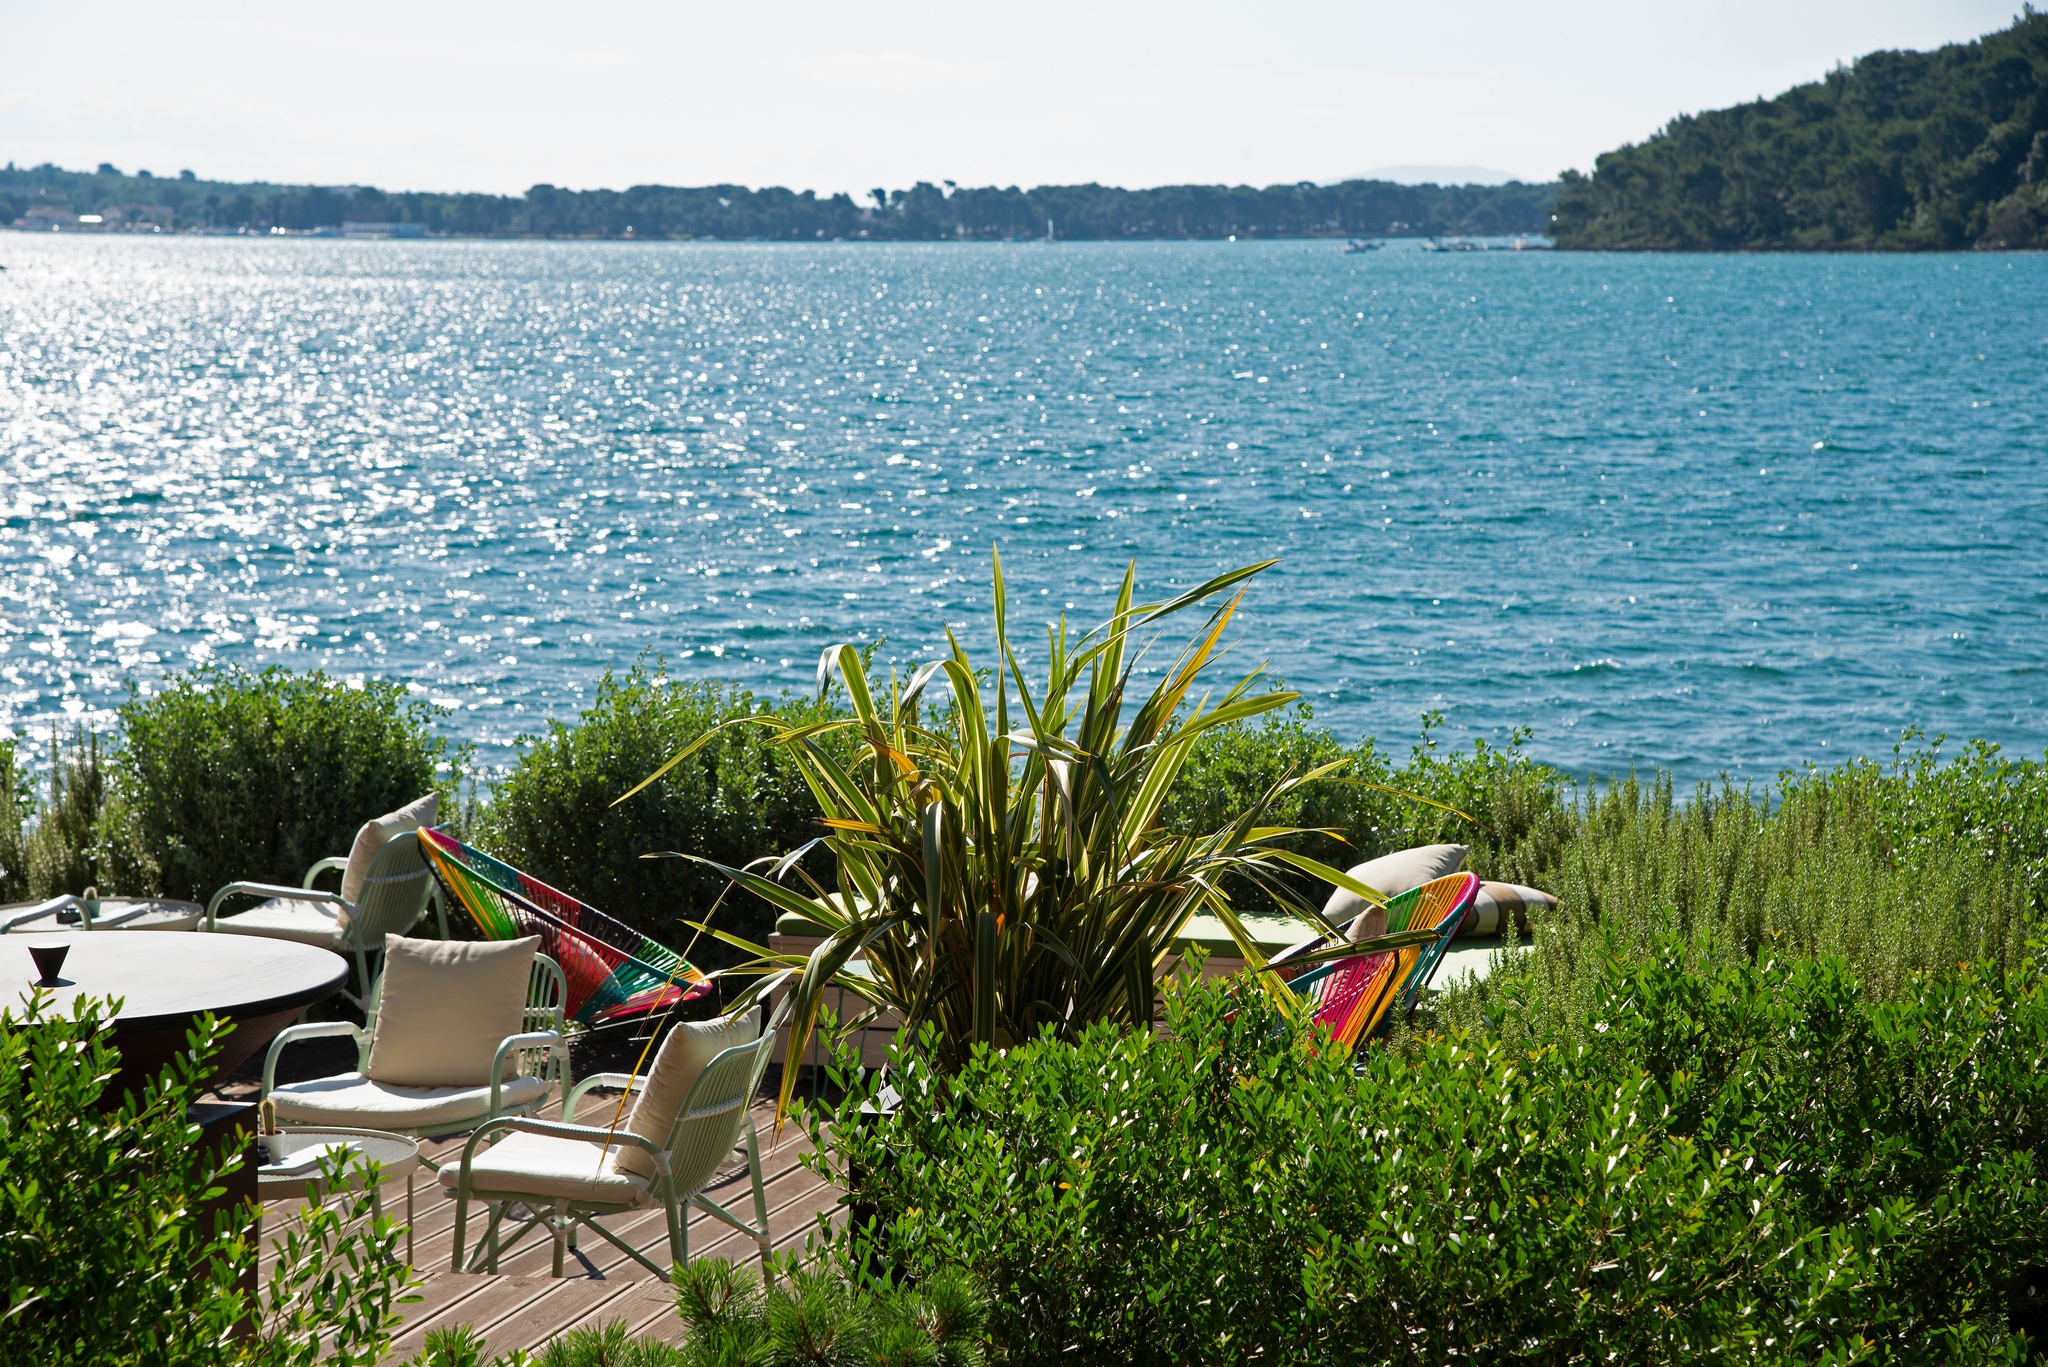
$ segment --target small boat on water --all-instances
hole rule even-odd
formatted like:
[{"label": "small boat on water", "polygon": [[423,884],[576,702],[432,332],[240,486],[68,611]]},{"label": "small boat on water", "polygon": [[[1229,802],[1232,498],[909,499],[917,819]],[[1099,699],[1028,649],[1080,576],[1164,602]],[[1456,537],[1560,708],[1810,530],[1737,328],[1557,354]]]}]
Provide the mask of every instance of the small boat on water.
[{"label": "small boat on water", "polygon": [[1385,245],[1378,241],[1371,240],[1351,239],[1343,249],[1346,254],[1369,252],[1379,250]]},{"label": "small boat on water", "polygon": [[1465,238],[1427,239],[1422,246],[1423,251],[1440,252],[1533,251],[1550,249],[1550,243],[1519,236],[1511,243],[1479,243]]}]

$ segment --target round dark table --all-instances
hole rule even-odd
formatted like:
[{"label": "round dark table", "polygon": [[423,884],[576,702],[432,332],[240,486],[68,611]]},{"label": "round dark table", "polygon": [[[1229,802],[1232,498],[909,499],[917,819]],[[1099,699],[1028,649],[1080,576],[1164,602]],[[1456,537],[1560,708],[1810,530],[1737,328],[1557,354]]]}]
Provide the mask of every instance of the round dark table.
[{"label": "round dark table", "polygon": [[121,1071],[108,1090],[109,1101],[163,1067],[187,1047],[185,1037],[196,1016],[208,1011],[235,1024],[215,1062],[213,1077],[224,1075],[263,1048],[306,1007],[335,993],[347,978],[348,962],[330,950],[250,935],[54,933],[0,935],[0,1007],[18,1013],[40,976],[29,954],[30,946],[62,944],[69,948],[46,1010],[67,1012],[76,996],[124,999],[114,1023],[114,1042],[122,1052]]}]

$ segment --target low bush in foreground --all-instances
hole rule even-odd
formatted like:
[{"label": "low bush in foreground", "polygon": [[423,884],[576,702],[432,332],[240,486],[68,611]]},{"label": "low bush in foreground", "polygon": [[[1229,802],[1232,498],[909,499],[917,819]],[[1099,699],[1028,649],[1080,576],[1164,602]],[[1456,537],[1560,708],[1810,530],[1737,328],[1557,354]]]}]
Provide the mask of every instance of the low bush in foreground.
[{"label": "low bush in foreground", "polygon": [[[228,1027],[203,1017],[190,1054],[115,1105],[104,1094],[118,1064],[104,1004],[79,997],[63,1015],[38,991],[23,1008],[0,1016],[0,1363],[177,1367],[311,1367],[315,1363],[368,1367],[388,1349],[396,1301],[410,1274],[398,1258],[398,1224],[371,1215],[371,1197],[360,1192],[309,1209],[292,1225],[267,1286],[253,1297],[242,1285],[259,1258],[247,1211],[208,1207],[242,1159],[196,1146],[184,1116]],[[341,1191],[338,1171],[328,1171],[328,1184]]]},{"label": "low bush in foreground", "polygon": [[942,1271],[915,1288],[862,1285],[826,1267],[787,1267],[774,1286],[764,1287],[758,1271],[707,1258],[676,1270],[677,1307],[688,1328],[683,1343],[672,1344],[653,1337],[634,1339],[624,1320],[569,1332],[531,1356],[521,1353],[488,1357],[486,1341],[468,1325],[432,1331],[408,1367],[772,1367],[828,1364],[832,1367],[972,1367],[985,1359],[986,1304],[961,1274]]},{"label": "low bush in foreground", "polygon": [[1718,964],[1693,972],[1671,942],[1649,963],[1606,965],[1582,1030],[1512,1043],[1456,1031],[1343,1060],[1291,1028],[1253,993],[1196,985],[1169,994],[1170,1034],[1093,1029],[1075,1044],[1041,1040],[1005,1053],[984,1051],[949,1078],[908,1050],[896,1060],[902,1107],[884,1123],[857,1123],[871,1085],[852,1087],[819,1163],[851,1186],[861,1220],[840,1245],[856,1264],[917,1278],[961,1268],[988,1287],[991,1336],[1004,1361],[1350,1363],[1478,1361],[1992,1362],[2018,1360],[2042,1324],[2048,1259],[2039,1158],[2048,1130],[2048,998],[2034,961],[1924,977],[1895,1001],[1871,1002],[1839,960]]}]

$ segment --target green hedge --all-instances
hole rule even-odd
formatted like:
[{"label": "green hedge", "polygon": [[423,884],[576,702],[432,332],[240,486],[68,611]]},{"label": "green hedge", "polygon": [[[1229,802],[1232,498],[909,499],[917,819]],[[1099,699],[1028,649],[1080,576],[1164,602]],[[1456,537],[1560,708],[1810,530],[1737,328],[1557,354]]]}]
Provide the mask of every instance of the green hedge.
[{"label": "green hedge", "polygon": [[105,1093],[119,1066],[106,1002],[78,996],[61,1010],[45,992],[16,1002],[11,991],[0,1027],[0,1363],[78,1367],[217,1367],[313,1367],[317,1363],[367,1367],[384,1356],[399,1321],[396,1306],[411,1273],[399,1260],[399,1223],[390,1216],[372,1217],[373,1195],[347,1189],[337,1160],[322,1173],[328,1187],[346,1193],[335,1201],[266,1216],[263,1234],[278,1247],[258,1293],[252,1295],[261,1249],[245,1214],[210,1206],[246,1157],[196,1145],[186,1110],[201,1096],[229,1024],[204,1015],[195,1024],[192,1049],[148,1082],[115,1099]]},{"label": "green hedge", "polygon": [[113,759],[113,786],[139,844],[153,862],[162,893],[202,901],[230,881],[252,880],[297,884],[311,862],[348,852],[356,830],[366,820],[397,808],[431,790],[441,791],[444,815],[452,815],[468,751],[432,733],[438,710],[407,698],[403,686],[381,680],[353,687],[317,671],[297,674],[273,667],[256,674],[225,667],[209,667],[169,678],[148,695],[134,690],[119,710],[124,742]]},{"label": "green hedge", "polygon": [[[796,774],[750,726],[728,730],[652,787],[619,806],[612,805],[685,745],[719,722],[771,706],[743,690],[714,683],[671,680],[657,666],[601,679],[595,700],[572,727],[558,722],[528,744],[514,767],[498,782],[477,823],[482,848],[680,950],[695,934],[685,923],[708,914],[724,890],[723,879],[682,859],[644,859],[647,854],[681,850],[735,865],[793,849],[823,834],[811,796]],[[735,894],[716,917],[719,928],[764,941],[774,921],[764,902]],[[689,953],[706,966],[733,961],[733,953],[707,936]],[[824,715],[824,705],[786,698],[773,705],[785,715]]]},{"label": "green hedge", "polygon": [[2048,1132],[2048,997],[2034,962],[1923,978],[1899,1001],[1872,1003],[1838,959],[1687,970],[1681,945],[1667,945],[1653,962],[1606,965],[1586,1028],[1513,1043],[1456,1031],[1343,1060],[1276,1016],[1258,993],[1210,984],[1170,993],[1168,1033],[1092,1030],[1073,1045],[1046,1039],[1000,1054],[986,1051],[948,1079],[906,1050],[891,1077],[903,1104],[886,1122],[859,1114],[874,1084],[856,1082],[819,1138],[829,1175],[850,1182],[857,1221],[839,1245],[852,1264],[914,1278],[959,1268],[988,1287],[992,1336],[1007,1362],[1436,1363],[1450,1360],[1576,1362],[1999,1362],[2019,1360],[2048,1307],[2048,1229],[2039,1162]]}]

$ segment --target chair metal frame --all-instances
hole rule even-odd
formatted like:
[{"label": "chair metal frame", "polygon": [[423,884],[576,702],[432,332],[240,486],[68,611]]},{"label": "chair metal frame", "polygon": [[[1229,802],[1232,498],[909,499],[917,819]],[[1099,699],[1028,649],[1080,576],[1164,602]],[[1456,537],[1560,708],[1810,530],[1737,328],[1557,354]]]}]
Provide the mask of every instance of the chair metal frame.
[{"label": "chair metal frame", "polygon": [[381,961],[385,934],[406,932],[422,918],[430,901],[434,906],[440,939],[448,938],[445,907],[415,832],[402,832],[390,839],[373,857],[359,899],[351,905],[336,892],[323,891],[314,885],[320,874],[347,867],[347,856],[323,858],[308,868],[300,887],[245,881],[232,882],[214,893],[207,906],[202,929],[214,932],[217,920],[233,921],[233,916],[219,917],[220,906],[234,895],[332,904],[345,910],[349,918],[340,948],[353,956],[362,993],[343,992],[356,1007],[366,1010],[378,984],[370,972],[371,960]]},{"label": "chair metal frame", "polygon": [[[645,1076],[614,1073],[592,1075],[576,1085],[565,1098],[563,1122],[505,1118],[483,1126],[466,1142],[461,1159],[451,1269],[497,1273],[500,1257],[536,1228],[548,1229],[553,1241],[553,1276],[562,1277],[566,1250],[575,1247],[576,1228],[584,1225],[663,1280],[688,1262],[688,1210],[692,1204],[757,1241],[766,1274],[772,1249],[758,1140],[750,1109],[794,994],[788,994],[769,1017],[756,1040],[728,1048],[712,1058],[693,1082],[663,1144],[630,1132],[621,1125],[601,1127],[574,1124],[575,1108],[586,1093],[599,1087],[630,1092],[645,1089]],[[648,1153],[656,1170],[643,1200],[612,1202],[520,1192],[510,1187],[479,1192],[472,1186],[472,1161],[481,1147],[514,1132],[585,1141],[603,1150],[627,1144]],[[664,1270],[597,1221],[597,1217],[647,1208],[650,1200],[665,1212],[672,1267]],[[752,1225],[704,1193],[726,1155],[744,1142],[754,1210]],[[470,1201],[480,1199],[489,1211],[488,1224],[471,1257],[464,1257]],[[520,1203],[530,1213],[515,1229],[501,1234],[507,1208]]]}]

